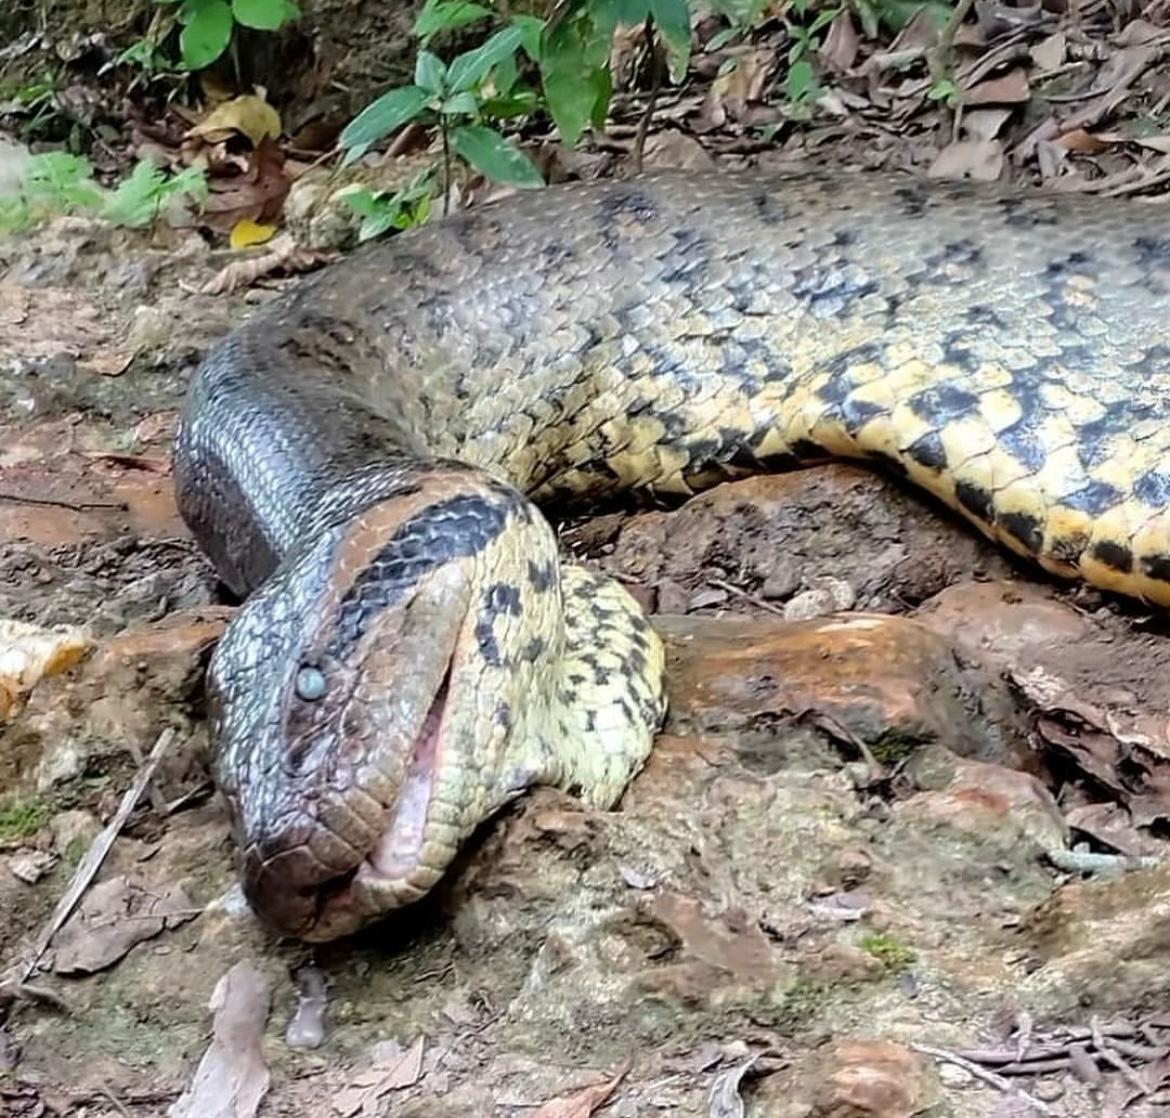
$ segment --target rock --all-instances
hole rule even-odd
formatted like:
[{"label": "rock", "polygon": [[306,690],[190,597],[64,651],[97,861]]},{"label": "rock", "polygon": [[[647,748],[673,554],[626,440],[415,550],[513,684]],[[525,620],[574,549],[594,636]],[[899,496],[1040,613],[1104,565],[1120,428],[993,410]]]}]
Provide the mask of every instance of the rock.
[{"label": "rock", "polygon": [[[816,588],[828,577],[850,586],[860,610],[898,612],[976,574],[1006,577],[1012,572],[1009,560],[967,526],[938,514],[938,506],[893,484],[875,471],[852,465],[836,464],[722,484],[693,498],[677,510],[648,512],[631,518],[621,526],[610,553],[596,555],[601,567],[651,585],[671,581],[693,591],[715,576],[764,599],[783,600],[803,587]],[[726,608],[742,612],[759,612],[749,599],[741,596],[728,602]]]},{"label": "rock", "polygon": [[794,1068],[763,1079],[749,1112],[750,1118],[913,1118],[938,1101],[938,1083],[932,1068],[924,1058],[901,1044],[880,1040],[843,1039],[825,1054],[811,1053]]},{"label": "rock", "polygon": [[[912,619],[862,613],[794,623],[736,618],[656,617],[653,622],[667,642],[669,707],[666,732],[710,736],[734,734],[740,747],[790,740],[793,727],[802,716],[834,737],[861,739],[883,759],[903,755],[917,744],[935,741],[960,754],[986,758],[1004,758],[1016,732],[1013,703],[1001,683],[978,670],[959,667],[950,641]],[[845,754],[856,756],[856,749],[846,741]]]},{"label": "rock", "polygon": [[1160,1004],[1170,993],[1170,866],[1134,872],[1115,877],[1069,882],[1022,916],[1017,935],[1030,958],[1029,973],[1021,976],[1020,1000],[1037,1010],[1053,1014],[1121,1009],[1137,1004]]}]

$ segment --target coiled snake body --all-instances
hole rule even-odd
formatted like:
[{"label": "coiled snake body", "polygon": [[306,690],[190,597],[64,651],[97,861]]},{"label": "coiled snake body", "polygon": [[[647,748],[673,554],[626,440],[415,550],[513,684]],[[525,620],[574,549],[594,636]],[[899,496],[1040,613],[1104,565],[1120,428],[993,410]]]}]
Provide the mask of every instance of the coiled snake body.
[{"label": "coiled snake body", "polygon": [[536,507],[640,486],[682,495],[727,478],[817,456],[878,459],[943,500],[995,539],[1053,572],[1163,604],[1170,603],[1170,345],[1167,338],[1170,232],[1163,210],[1136,203],[1029,194],[886,175],[663,174],[622,182],[565,185],[512,197],[376,244],[297,287],[215,347],[193,379],[175,448],[179,507],[226,582],[248,598],[219,645],[208,673],[219,780],[234,815],[247,897],[278,931],[316,941],[342,935],[430,890],[472,830],[527,786],[550,782],[608,807],[646,757],[663,712],[663,649],[637,606],[617,584],[560,561],[553,532]]}]

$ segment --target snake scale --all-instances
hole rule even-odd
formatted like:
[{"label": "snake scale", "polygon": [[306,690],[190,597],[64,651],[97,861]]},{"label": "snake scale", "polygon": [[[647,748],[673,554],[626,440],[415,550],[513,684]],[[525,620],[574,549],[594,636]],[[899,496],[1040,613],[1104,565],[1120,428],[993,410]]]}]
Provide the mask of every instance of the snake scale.
[{"label": "snake scale", "polygon": [[315,942],[342,936],[428,893],[472,830],[528,787],[546,782],[608,808],[643,762],[664,712],[662,646],[636,604],[618,584],[563,561],[541,507],[567,507],[633,487],[684,495],[725,479],[828,456],[873,459],[938,497],[1000,543],[1055,573],[1160,604],[1170,604],[1170,222],[1149,204],[915,180],[895,173],[665,173],[521,193],[377,243],[296,286],[213,348],[192,380],[176,442],[175,471],[180,510],[227,584],[247,599],[216,649],[207,675],[218,780],[232,811],[246,897],[276,931]]}]

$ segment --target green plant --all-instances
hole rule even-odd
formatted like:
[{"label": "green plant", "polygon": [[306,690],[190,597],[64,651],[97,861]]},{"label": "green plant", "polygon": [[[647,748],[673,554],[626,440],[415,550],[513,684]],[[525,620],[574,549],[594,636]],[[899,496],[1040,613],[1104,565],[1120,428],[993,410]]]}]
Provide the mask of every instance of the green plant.
[{"label": "green plant", "polygon": [[[447,62],[424,47],[418,51],[413,83],[382,95],[354,118],[339,137],[344,154],[343,165],[351,164],[382,138],[411,121],[439,131],[443,141],[444,196],[450,184],[452,152],[494,181],[525,187],[543,186],[542,175],[526,156],[489,123],[530,111],[536,104],[535,93],[520,82],[516,54],[523,46],[528,28],[523,22],[515,22],[491,35],[482,45]],[[427,4],[418,18],[428,37],[444,29],[437,16],[441,9],[455,21],[468,19],[467,5],[448,2]]]},{"label": "green plant", "polygon": [[10,842],[28,837],[38,831],[49,821],[49,810],[37,800],[12,801],[6,807],[0,807],[0,842]]},{"label": "green plant", "polygon": [[206,195],[207,187],[203,172],[190,167],[170,177],[145,160],[110,194],[94,181],[90,164],[84,158],[64,152],[47,152],[30,156],[25,163],[17,192],[0,198],[0,231],[19,231],[55,215],[88,213],[121,226],[140,227],[150,224],[168,199],[180,196],[200,199]]},{"label": "green plant", "polygon": [[212,64],[227,50],[236,25],[259,30],[274,31],[299,18],[300,12],[293,0],[154,0],[161,4],[178,4],[176,19],[181,28],[179,40],[181,62],[189,70],[202,69]]},{"label": "green plant", "polygon": [[169,177],[159,168],[147,160],[141,160],[130,176],[121,183],[103,207],[102,216],[113,224],[133,228],[140,228],[153,223],[161,209],[172,199],[189,198],[200,201],[208,195],[208,186],[205,175],[199,168],[189,167]]},{"label": "green plant", "polygon": [[897,974],[906,970],[915,962],[916,956],[913,950],[891,935],[884,933],[871,933],[862,936],[859,944],[861,949],[880,962],[887,971]]},{"label": "green plant", "polygon": [[393,192],[357,189],[343,195],[344,200],[362,219],[358,232],[358,239],[362,242],[375,238],[390,229],[401,230],[425,223],[430,213],[434,168],[428,168],[400,190]]}]

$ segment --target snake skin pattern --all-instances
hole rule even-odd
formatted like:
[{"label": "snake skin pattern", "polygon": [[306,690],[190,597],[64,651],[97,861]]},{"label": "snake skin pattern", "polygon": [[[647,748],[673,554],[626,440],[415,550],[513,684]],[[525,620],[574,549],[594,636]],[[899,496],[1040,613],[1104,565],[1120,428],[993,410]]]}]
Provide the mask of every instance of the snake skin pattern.
[{"label": "snake skin pattern", "polygon": [[277,931],[315,941],[344,935],[429,891],[473,830],[528,786],[548,782],[608,808],[645,759],[663,712],[663,649],[636,605],[618,585],[562,562],[540,505],[565,506],[634,487],[684,495],[728,478],[835,455],[875,460],[929,491],[1005,546],[1056,573],[1164,605],[1170,603],[1170,228],[1162,210],[1141,203],[1052,196],[878,174],[665,174],[621,182],[564,185],[511,197],[377,244],[298,286],[217,346],[193,379],[175,450],[181,512],[229,585],[248,598],[216,652],[208,675],[219,781],[233,812],[248,900]]}]

